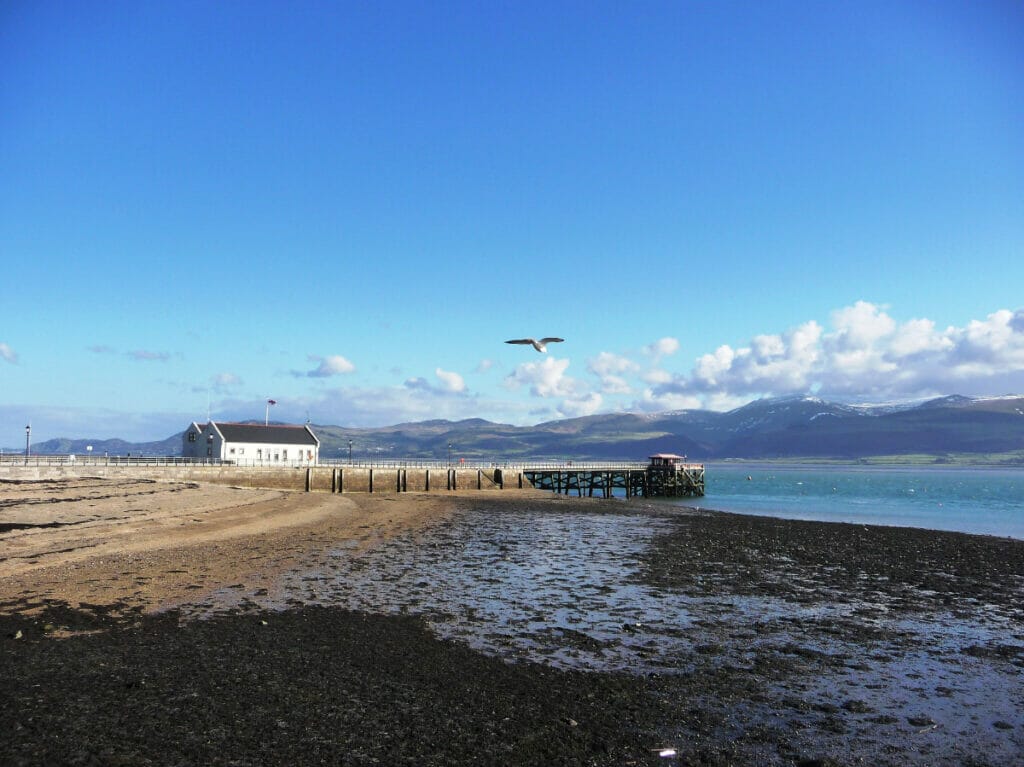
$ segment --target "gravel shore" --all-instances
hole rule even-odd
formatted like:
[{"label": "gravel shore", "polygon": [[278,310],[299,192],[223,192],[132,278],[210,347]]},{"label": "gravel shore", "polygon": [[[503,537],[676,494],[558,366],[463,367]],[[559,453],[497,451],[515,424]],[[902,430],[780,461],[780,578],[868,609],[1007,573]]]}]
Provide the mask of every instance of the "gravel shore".
[{"label": "gravel shore", "polygon": [[16,765],[86,764],[221,765],[326,764],[691,765],[1024,764],[1024,541],[918,530],[790,521],[688,510],[658,503],[553,497],[534,493],[336,497],[150,484],[0,485],[0,763]]}]

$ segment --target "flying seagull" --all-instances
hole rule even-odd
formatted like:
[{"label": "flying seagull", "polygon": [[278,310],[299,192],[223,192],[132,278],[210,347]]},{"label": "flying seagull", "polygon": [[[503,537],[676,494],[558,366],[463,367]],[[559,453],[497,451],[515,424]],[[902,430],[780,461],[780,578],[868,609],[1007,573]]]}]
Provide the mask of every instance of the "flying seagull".
[{"label": "flying seagull", "polygon": [[531,345],[539,352],[547,352],[547,343],[564,342],[564,339],[555,337],[546,337],[538,340],[531,338],[509,340],[505,343],[512,344]]}]

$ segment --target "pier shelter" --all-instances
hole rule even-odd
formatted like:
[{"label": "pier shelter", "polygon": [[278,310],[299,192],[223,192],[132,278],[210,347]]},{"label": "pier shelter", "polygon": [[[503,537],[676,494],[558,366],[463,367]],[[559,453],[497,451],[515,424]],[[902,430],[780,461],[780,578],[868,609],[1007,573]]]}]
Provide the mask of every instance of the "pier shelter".
[{"label": "pier shelter", "polygon": [[647,496],[704,496],[704,466],[700,464],[690,464],[686,462],[686,456],[666,453],[659,453],[649,457],[650,462],[646,472]]}]

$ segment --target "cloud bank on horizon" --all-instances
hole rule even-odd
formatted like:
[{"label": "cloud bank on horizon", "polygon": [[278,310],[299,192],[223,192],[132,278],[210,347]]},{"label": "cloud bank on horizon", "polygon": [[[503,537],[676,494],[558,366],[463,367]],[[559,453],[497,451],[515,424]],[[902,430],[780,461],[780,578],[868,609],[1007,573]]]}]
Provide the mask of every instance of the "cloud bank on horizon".
[{"label": "cloud bank on horizon", "polygon": [[884,308],[863,300],[832,312],[829,329],[813,319],[781,333],[758,335],[739,347],[726,344],[699,356],[688,372],[669,372],[663,361],[679,351],[679,341],[670,337],[659,339],[641,350],[653,362],[645,367],[636,356],[603,352],[587,361],[587,370],[598,382],[597,387],[568,375],[569,361],[555,358],[520,365],[508,379],[512,386],[529,386],[532,395],[544,399],[561,398],[556,411],[565,416],[594,414],[617,400],[619,409],[650,412],[685,409],[731,410],[757,398],[809,393],[845,401],[906,400],[951,394],[999,394],[1024,392],[1024,309],[995,311],[982,320],[973,320],[964,327],[938,328],[932,319],[916,318],[898,323]]},{"label": "cloud bank on horizon", "polygon": [[651,387],[647,400],[653,403],[721,409],[764,396],[811,393],[842,400],[911,399],[953,393],[976,394],[1003,394],[1024,384],[1024,310],[998,310],[961,328],[950,326],[939,330],[933,320],[921,318],[898,322],[882,308],[864,300],[832,312],[830,330],[813,320],[780,334],[758,335],[740,348],[724,345],[699,357],[692,371]]},{"label": "cloud bank on horizon", "polygon": [[[921,399],[949,394],[990,395],[1024,392],[1024,309],[996,311],[963,327],[938,327],[934,320],[919,317],[898,322],[885,308],[863,300],[831,312],[827,328],[814,319],[779,333],[761,334],[740,345],[723,344],[696,357],[689,370],[677,370],[682,346],[674,337],[664,337],[630,350],[600,351],[577,364],[571,356],[550,355],[521,362],[502,376],[500,390],[495,390],[486,379],[496,368],[492,360],[467,360],[468,374],[436,368],[432,377],[411,377],[398,387],[338,387],[293,400],[293,409],[315,411],[321,421],[356,426],[376,426],[434,418],[481,418],[519,423],[620,411],[647,412],[686,409],[728,410],[762,397],[807,394],[853,402]],[[240,401],[225,404],[228,413],[241,413],[252,406]]]},{"label": "cloud bank on horizon", "polygon": [[[887,308],[862,300],[831,312],[827,327],[813,319],[781,332],[760,334],[739,345],[724,344],[695,358],[687,370],[679,340],[666,336],[625,351],[599,351],[579,362],[570,356],[548,355],[518,363],[495,384],[493,377],[500,368],[493,360],[466,360],[467,373],[435,367],[432,376],[415,376],[393,386],[335,386],[311,391],[286,380],[325,379],[352,374],[358,366],[341,354],[307,355],[317,366],[308,371],[288,371],[275,395],[278,419],[297,421],[313,414],[315,422],[354,426],[378,426],[437,418],[457,419],[475,417],[504,422],[523,423],[617,411],[648,412],[687,409],[728,410],[762,397],[808,394],[850,402],[910,400],[950,394],[993,395],[1024,393],[1024,309],[1000,309],[960,327],[938,327],[934,320],[923,318],[896,320]],[[91,410],[42,402],[33,410],[57,432],[49,436],[104,436],[114,424],[137,431],[120,437],[158,439],[179,429],[181,416],[165,409],[158,415],[120,413],[108,406]],[[214,417],[226,420],[251,418],[264,400],[243,395],[244,379],[228,370],[211,375],[208,387],[197,388],[216,398],[209,404]],[[2,341],[0,359],[11,365],[23,364],[14,348]],[[2,404],[0,419],[20,418],[24,409]],[[166,364],[179,355],[160,355]]]}]

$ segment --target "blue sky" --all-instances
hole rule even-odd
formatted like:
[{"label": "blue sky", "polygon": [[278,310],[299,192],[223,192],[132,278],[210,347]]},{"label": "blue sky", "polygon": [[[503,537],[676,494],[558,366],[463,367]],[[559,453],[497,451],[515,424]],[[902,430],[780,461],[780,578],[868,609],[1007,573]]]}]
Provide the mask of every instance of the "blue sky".
[{"label": "blue sky", "polygon": [[[529,3],[55,3],[10,1],[0,8],[0,445],[17,446],[31,420],[34,436],[164,438],[194,419],[261,419],[269,397],[277,420],[360,426],[471,416],[522,424],[588,413],[734,407],[759,397],[804,393],[860,401],[1024,392],[1024,6],[1017,2]],[[503,340],[541,334],[565,337],[545,355]]]}]

